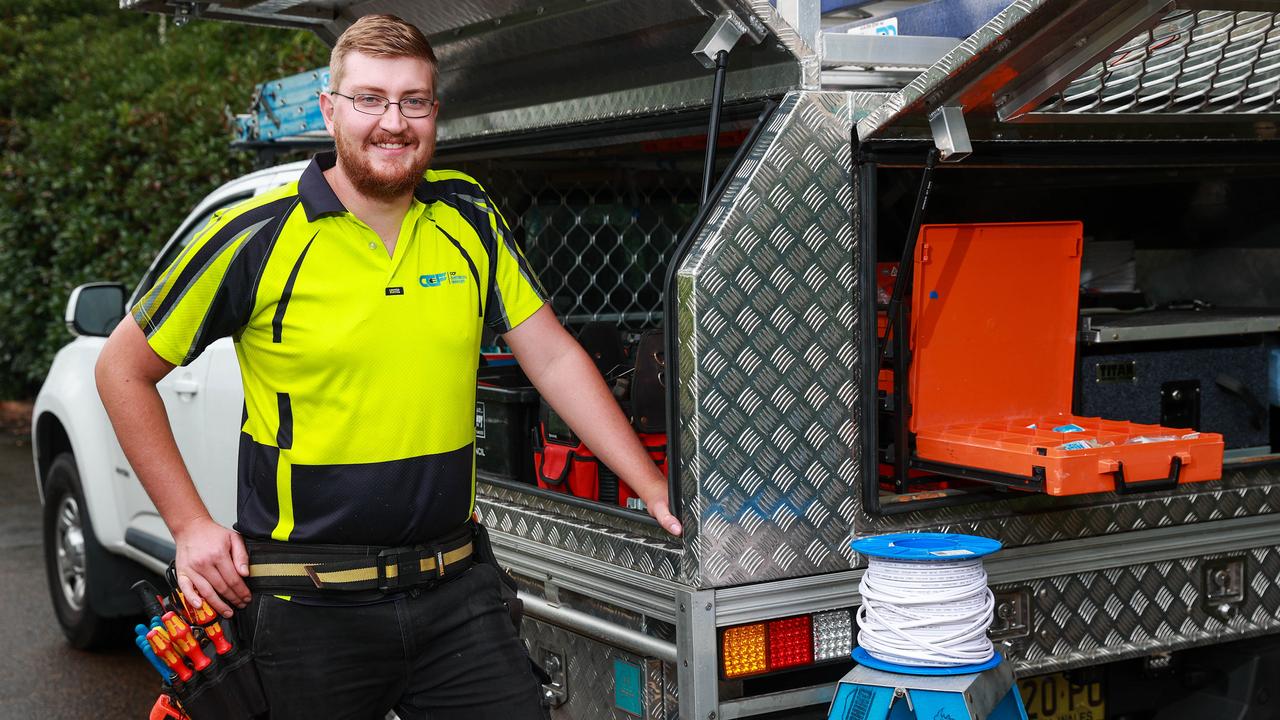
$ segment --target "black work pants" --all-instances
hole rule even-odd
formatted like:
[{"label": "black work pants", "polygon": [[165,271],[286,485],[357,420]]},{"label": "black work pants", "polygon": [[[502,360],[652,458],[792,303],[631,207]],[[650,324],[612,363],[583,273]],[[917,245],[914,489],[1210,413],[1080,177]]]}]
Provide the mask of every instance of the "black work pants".
[{"label": "black work pants", "polygon": [[249,638],[271,711],[270,720],[382,720],[392,708],[402,720],[541,720],[547,716],[541,705],[541,690],[499,592],[499,571],[492,565],[476,563],[461,575],[432,588],[411,591],[392,601],[360,606],[318,605],[287,601],[266,593],[256,593],[240,624]]}]

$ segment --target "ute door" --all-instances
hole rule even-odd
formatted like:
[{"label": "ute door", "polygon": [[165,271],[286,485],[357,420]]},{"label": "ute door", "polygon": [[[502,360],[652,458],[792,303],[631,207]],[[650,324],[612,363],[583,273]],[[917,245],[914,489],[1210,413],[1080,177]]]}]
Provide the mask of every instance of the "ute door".
[{"label": "ute door", "polygon": [[[164,403],[174,437],[185,464],[211,513],[220,521],[226,520],[228,508],[234,517],[235,482],[233,473],[220,484],[213,482],[209,472],[219,466],[210,463],[207,450],[205,407],[209,396],[207,385],[213,346],[189,364],[177,367],[157,384],[157,389]],[[172,538],[117,443],[114,443],[116,491],[129,545],[163,560],[171,559],[173,549]],[[215,212],[250,197],[249,192],[209,199],[190,214],[153,263],[130,301],[131,305],[150,288],[212,218]],[[222,340],[214,345],[225,343],[230,350],[230,340]]]}]

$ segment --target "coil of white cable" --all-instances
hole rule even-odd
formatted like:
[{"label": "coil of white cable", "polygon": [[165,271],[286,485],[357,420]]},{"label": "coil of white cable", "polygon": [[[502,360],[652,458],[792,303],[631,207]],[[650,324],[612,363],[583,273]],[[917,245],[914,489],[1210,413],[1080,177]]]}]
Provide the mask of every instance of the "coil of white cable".
[{"label": "coil of white cable", "polygon": [[957,668],[977,666],[992,661],[996,654],[987,634],[993,616],[994,598],[987,584],[987,575],[981,559],[1001,547],[997,541],[973,536],[931,533],[912,533],[866,538],[853,543],[854,549],[869,559],[860,586],[862,604],[858,611],[858,643],[861,653],[880,663],[909,668]]}]

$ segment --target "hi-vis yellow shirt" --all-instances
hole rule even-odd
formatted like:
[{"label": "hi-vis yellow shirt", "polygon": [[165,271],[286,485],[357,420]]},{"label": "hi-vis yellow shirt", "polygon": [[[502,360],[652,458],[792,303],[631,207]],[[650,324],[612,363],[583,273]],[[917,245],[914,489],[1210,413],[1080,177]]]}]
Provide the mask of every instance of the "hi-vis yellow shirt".
[{"label": "hi-vis yellow shirt", "polygon": [[246,396],[239,453],[237,530],[247,537],[311,543],[402,545],[426,541],[458,526],[472,514],[474,502],[474,406],[482,324],[502,334],[525,320],[544,304],[544,294],[491,199],[477,182],[461,172],[430,170],[417,187],[391,257],[375,232],[345,209],[321,174],[336,162],[331,152],[317,156],[298,181],[219,213],[131,311],[153,350],[172,364],[187,365],[217,338],[233,336]]}]

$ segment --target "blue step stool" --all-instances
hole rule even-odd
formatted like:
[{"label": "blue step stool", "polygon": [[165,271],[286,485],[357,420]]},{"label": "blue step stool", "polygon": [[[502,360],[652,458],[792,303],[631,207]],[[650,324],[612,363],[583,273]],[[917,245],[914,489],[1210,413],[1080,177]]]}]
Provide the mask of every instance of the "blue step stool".
[{"label": "blue step stool", "polygon": [[[969,667],[984,668],[974,672],[956,673],[954,669],[946,674],[911,674],[877,669],[869,664],[859,664],[840,680],[827,720],[1027,720],[1027,715],[1010,668],[997,654],[994,663]],[[855,653],[855,660],[880,664],[859,648]],[[928,670],[910,668],[913,672]]]}]

